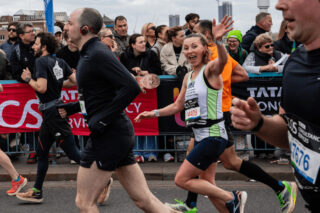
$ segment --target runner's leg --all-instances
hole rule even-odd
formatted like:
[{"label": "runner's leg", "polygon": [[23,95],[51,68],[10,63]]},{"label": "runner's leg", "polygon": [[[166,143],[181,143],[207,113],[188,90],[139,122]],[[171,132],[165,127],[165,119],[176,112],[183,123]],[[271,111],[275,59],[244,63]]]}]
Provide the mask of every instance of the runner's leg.
[{"label": "runner's leg", "polygon": [[233,194],[230,192],[224,190],[214,185],[210,182],[206,180],[202,179],[195,179],[193,178],[200,175],[204,175],[205,171],[199,169],[194,166],[189,162],[185,160],[179,169],[176,175],[175,180],[176,185],[186,190],[189,190],[196,193],[204,195],[207,195],[211,197],[221,199],[225,202],[230,201],[233,199]]},{"label": "runner's leg", "polygon": [[136,205],[145,212],[156,213],[160,213],[171,212],[171,210],[166,206],[151,193],[148,186],[144,175],[137,163],[121,167],[115,170],[118,178],[120,182]]},{"label": "runner's leg", "polygon": [[9,157],[0,149],[0,164],[6,171],[10,176],[12,180],[16,180],[17,179],[19,175],[15,168],[14,167]]},{"label": "runner's leg", "polygon": [[284,188],[280,181],[277,180],[272,177],[258,166],[257,165],[247,161],[244,161],[238,157],[235,151],[234,145],[233,145],[229,147],[220,155],[219,159],[222,161],[223,166],[227,169],[236,171],[252,179],[254,179],[269,186],[270,187],[277,193],[281,192]]},{"label": "runner's leg", "polygon": [[76,161],[79,165],[80,161],[80,153],[78,148],[75,143],[75,140],[73,135],[70,135],[65,138],[64,139],[64,140],[60,142],[60,146],[66,154],[68,157],[70,159]]},{"label": "runner's leg", "polygon": [[97,168],[96,162],[93,162],[90,168],[87,168],[80,166],[78,171],[77,180],[77,186],[76,205],[80,211],[80,213],[98,213],[99,211],[97,205],[96,205],[98,197],[102,191],[105,186],[106,182],[105,180],[109,179],[113,173],[110,171],[105,171]]}]

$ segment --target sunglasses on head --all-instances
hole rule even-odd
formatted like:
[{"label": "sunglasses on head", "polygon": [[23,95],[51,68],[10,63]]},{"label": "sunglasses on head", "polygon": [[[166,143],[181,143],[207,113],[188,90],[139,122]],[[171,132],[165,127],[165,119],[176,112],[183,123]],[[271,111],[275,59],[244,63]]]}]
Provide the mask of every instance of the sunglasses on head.
[{"label": "sunglasses on head", "polygon": [[12,28],[8,28],[7,30],[8,32],[13,31],[11,32],[16,32],[17,30]]},{"label": "sunglasses on head", "polygon": [[274,47],[274,44],[269,44],[271,45],[265,45],[264,47],[267,49],[271,48],[269,47]]}]

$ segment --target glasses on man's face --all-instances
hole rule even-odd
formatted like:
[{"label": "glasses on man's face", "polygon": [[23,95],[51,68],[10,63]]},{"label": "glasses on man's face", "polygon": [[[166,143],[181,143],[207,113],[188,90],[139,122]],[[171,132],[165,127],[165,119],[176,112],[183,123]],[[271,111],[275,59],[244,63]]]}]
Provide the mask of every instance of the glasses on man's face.
[{"label": "glasses on man's face", "polygon": [[9,28],[7,29],[9,33],[11,30],[12,32],[16,32],[17,30],[13,28]]},{"label": "glasses on man's face", "polygon": [[114,39],[114,35],[106,35],[101,37],[103,37],[103,38],[107,37],[111,39]]},{"label": "glasses on man's face", "polygon": [[271,48],[269,47],[274,47],[274,44],[269,44],[271,45],[265,45],[264,47],[267,49]]},{"label": "glasses on man's face", "polygon": [[29,31],[24,32],[24,34],[35,33],[36,31],[34,29]]}]

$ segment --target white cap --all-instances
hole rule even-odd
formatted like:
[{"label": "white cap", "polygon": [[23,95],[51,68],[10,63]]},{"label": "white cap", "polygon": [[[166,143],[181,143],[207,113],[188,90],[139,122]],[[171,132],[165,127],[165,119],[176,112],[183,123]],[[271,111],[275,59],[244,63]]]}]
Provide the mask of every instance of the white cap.
[{"label": "white cap", "polygon": [[62,33],[62,31],[60,27],[58,26],[54,26],[54,34],[58,33]]}]

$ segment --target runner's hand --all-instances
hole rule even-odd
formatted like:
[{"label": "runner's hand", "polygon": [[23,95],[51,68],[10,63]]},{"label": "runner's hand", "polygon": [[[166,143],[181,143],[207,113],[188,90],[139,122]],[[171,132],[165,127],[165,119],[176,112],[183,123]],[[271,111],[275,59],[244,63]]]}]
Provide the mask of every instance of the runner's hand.
[{"label": "runner's hand", "polygon": [[154,118],[155,116],[155,112],[153,111],[145,111],[141,113],[133,120],[137,123],[138,123],[143,119],[150,118]]},{"label": "runner's hand", "polygon": [[220,41],[224,35],[233,29],[234,28],[230,28],[234,21],[231,21],[232,17],[227,15],[225,15],[220,24],[216,25],[216,21],[217,20],[213,19],[212,26],[212,33],[214,37],[214,39]]},{"label": "runner's hand", "polygon": [[251,130],[255,127],[256,127],[259,121],[262,116],[261,112],[257,103],[252,97],[250,97],[245,101],[246,100],[241,100],[238,98],[234,98],[232,102],[234,104],[233,105],[230,110],[233,128],[234,127],[238,129],[248,131],[246,130]]},{"label": "runner's hand", "polygon": [[21,80],[22,78],[25,82],[25,79],[29,77],[30,79],[31,77],[31,73],[29,69],[28,70],[28,66],[25,70],[24,68],[23,71],[21,75]]}]

